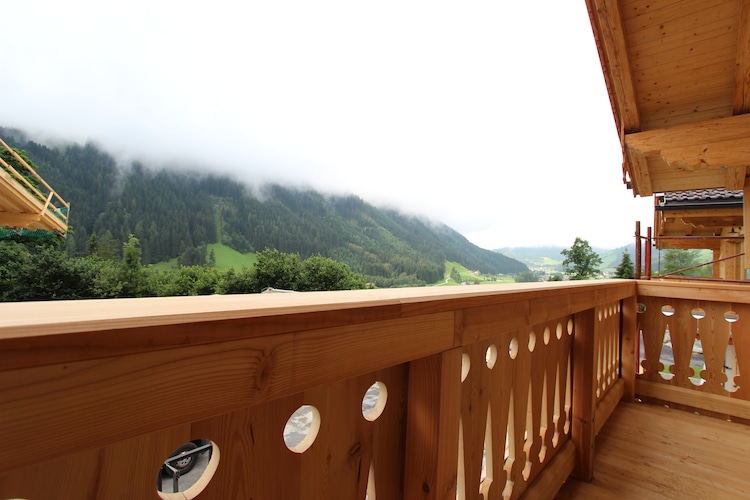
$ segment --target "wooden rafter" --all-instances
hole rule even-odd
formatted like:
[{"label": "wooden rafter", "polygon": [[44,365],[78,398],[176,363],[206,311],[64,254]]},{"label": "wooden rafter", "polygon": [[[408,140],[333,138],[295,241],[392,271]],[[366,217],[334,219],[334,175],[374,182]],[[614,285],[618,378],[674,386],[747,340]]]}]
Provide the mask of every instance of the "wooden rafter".
[{"label": "wooden rafter", "polygon": [[742,0],[740,5],[739,20],[738,40],[735,73],[735,80],[733,104],[733,114],[737,115],[750,112],[750,0]]},{"label": "wooden rafter", "polygon": [[647,179],[651,182],[639,184],[637,194],[647,196],[657,192],[724,187],[731,190],[742,189],[750,160],[750,114],[746,114],[630,134],[625,137],[626,151],[637,178]]}]

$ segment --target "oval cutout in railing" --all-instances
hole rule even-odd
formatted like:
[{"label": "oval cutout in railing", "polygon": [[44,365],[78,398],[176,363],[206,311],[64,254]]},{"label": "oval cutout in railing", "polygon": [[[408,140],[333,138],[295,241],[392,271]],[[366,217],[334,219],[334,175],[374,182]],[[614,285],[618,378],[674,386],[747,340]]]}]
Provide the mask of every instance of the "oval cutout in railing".
[{"label": "oval cutout in railing", "polygon": [[574,324],[572,319],[569,319],[567,323],[567,332],[569,336],[572,335],[574,327]]},{"label": "oval cutout in railing", "polygon": [[661,309],[662,314],[667,317],[673,316],[675,314],[675,310],[673,306],[671,305],[663,305]]},{"label": "oval cutout in railing", "polygon": [[186,443],[175,449],[164,460],[157,475],[157,492],[160,498],[167,500],[182,500],[195,498],[203,491],[213,477],[219,463],[219,450],[215,443],[206,439],[197,439]]},{"label": "oval cutout in railing", "polygon": [[699,320],[705,318],[706,315],[705,310],[699,307],[695,308],[691,310],[691,315],[694,319]]},{"label": "oval cutout in railing", "polygon": [[646,312],[646,305],[643,303],[638,303],[637,306],[637,313],[641,314]]},{"label": "oval cutout in railing", "polygon": [[485,360],[488,368],[491,369],[493,368],[497,360],[497,347],[493,344],[487,348],[485,355]]},{"label": "oval cutout in railing", "polygon": [[528,348],[530,352],[533,352],[535,348],[536,344],[536,336],[534,332],[532,330],[529,335],[528,344]]},{"label": "oval cutout in railing", "polygon": [[511,359],[515,359],[517,357],[518,351],[518,341],[515,337],[510,341],[509,346],[509,355]]},{"label": "oval cutout in railing", "polygon": [[375,421],[382,413],[385,408],[387,400],[387,386],[382,382],[376,380],[368,389],[363,397],[362,404],[362,413],[364,418],[369,421]]},{"label": "oval cutout in railing", "polygon": [[725,320],[726,321],[731,324],[739,320],[739,316],[737,312],[731,310],[726,312],[725,312],[723,316]]},{"label": "oval cutout in railing", "polygon": [[560,323],[558,323],[556,327],[556,336],[559,341],[562,338],[563,328],[562,324]]},{"label": "oval cutout in railing", "polygon": [[550,327],[546,327],[543,333],[543,341],[545,345],[548,345],[551,337],[551,332],[549,328]]},{"label": "oval cutout in railing", "polygon": [[285,426],[283,434],[284,441],[289,450],[296,453],[303,453],[312,445],[316,438],[320,428],[320,414],[316,407],[311,405],[301,405],[289,418]]}]

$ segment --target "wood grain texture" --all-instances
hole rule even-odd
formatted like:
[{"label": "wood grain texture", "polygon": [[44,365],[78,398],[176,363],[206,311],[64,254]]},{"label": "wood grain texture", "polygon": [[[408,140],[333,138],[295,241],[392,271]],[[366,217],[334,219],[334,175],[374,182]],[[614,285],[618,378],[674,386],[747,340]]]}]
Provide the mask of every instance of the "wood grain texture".
[{"label": "wood grain texture", "polygon": [[597,451],[594,468],[594,477],[591,483],[570,479],[557,495],[556,499],[657,499],[712,498],[746,498],[750,493],[750,484],[747,480],[747,450],[750,446],[750,427],[660,406],[622,402],[597,438]]},{"label": "wood grain texture", "polygon": [[596,404],[596,396],[595,385],[596,381],[594,360],[595,354],[595,335],[596,323],[595,312],[593,309],[576,315],[575,320],[575,333],[574,348],[575,358],[573,378],[573,400],[572,439],[576,447],[576,464],[572,475],[584,481],[590,481],[593,473],[594,443],[594,420]]},{"label": "wood grain texture", "polygon": [[48,462],[36,464],[17,473],[0,475],[0,498],[22,498],[38,500],[74,500],[103,498],[121,500],[129,500],[134,498],[157,499],[156,480],[163,461],[178,447],[192,438],[189,424],[179,426],[121,441],[100,449],[76,453]]},{"label": "wood grain texture", "polygon": [[404,498],[447,499],[455,499],[457,485],[461,388],[462,354],[461,349],[454,349],[443,353],[413,361],[410,365],[409,374],[408,413],[404,478]]},{"label": "wood grain texture", "polygon": [[[741,185],[741,171],[727,177],[724,172],[708,171],[699,167],[704,164],[718,170],[726,166],[737,168],[747,167],[748,161],[746,142],[734,145],[727,141],[746,138],[741,121],[748,108],[750,81],[748,4],[746,0],[722,0],[711,2],[696,0],[669,1],[629,0],[587,0],[587,5],[613,112],[624,154],[624,166],[635,194],[645,196],[658,192],[724,187],[735,189]],[[665,140],[674,130],[691,129],[687,144],[658,147],[663,161],[633,143],[643,134],[664,134]],[[702,124],[724,121],[738,133],[732,138],[713,140],[713,131],[703,128]],[[672,167],[664,171],[663,163]]]},{"label": "wood grain texture", "polygon": [[[0,388],[5,404],[0,416],[0,428],[14,430],[4,441],[9,445],[0,449],[0,462],[5,471],[30,464],[36,460],[53,458],[70,449],[92,449],[114,441],[153,431],[179,422],[191,422],[347,378],[408,361],[415,356],[424,356],[450,348],[453,342],[453,317],[451,313],[431,315],[359,325],[225,342],[93,360],[0,372]],[[54,407],[59,421],[65,423],[66,433],[49,425],[44,408]],[[186,383],[185,374],[189,374],[191,383]]]},{"label": "wood grain texture", "polygon": [[737,56],[734,82],[735,82],[733,105],[733,114],[743,114],[750,111],[750,3],[746,0],[741,0],[739,13],[738,28]]},{"label": "wood grain texture", "polygon": [[[514,499],[540,477],[567,440],[570,429],[573,330],[567,328],[571,315],[634,296],[637,283],[618,279],[593,282],[519,286],[373,291],[320,294],[287,294],[267,300],[248,296],[78,302],[0,305],[3,321],[0,325],[0,390],[1,402],[0,490],[9,497],[110,498],[152,496],[158,466],[174,448],[191,439],[212,439],[223,457],[201,498],[307,498],[363,498],[367,490],[385,499],[412,493],[440,498],[455,496],[459,466],[459,420],[464,420],[464,477],[475,496],[481,484],[481,453],[490,442],[492,483],[485,482],[485,493],[498,499],[511,476]],[[285,420],[302,404],[314,404],[320,414],[320,433],[310,449],[298,456],[279,443]],[[373,423],[361,418],[361,395],[374,378],[389,386],[389,402],[383,415]],[[462,355],[472,358],[474,378],[460,383]],[[512,435],[515,460],[505,467],[505,433]],[[65,473],[52,482],[37,479],[52,464]],[[496,346],[499,362],[490,370],[485,360],[487,346]],[[124,469],[137,485],[127,488],[125,479],[111,471]],[[518,358],[507,358],[512,339],[518,343]],[[530,349],[532,334],[538,347]]]}]

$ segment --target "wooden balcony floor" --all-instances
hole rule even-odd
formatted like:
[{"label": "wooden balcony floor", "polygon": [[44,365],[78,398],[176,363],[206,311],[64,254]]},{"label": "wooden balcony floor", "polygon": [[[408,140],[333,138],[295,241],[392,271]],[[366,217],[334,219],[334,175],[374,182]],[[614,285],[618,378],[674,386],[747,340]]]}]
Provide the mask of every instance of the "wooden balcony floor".
[{"label": "wooden balcony floor", "polygon": [[570,478],[557,495],[556,499],[639,499],[690,498],[701,499],[750,498],[750,426],[654,405],[621,402],[597,437],[593,481],[589,484]]}]

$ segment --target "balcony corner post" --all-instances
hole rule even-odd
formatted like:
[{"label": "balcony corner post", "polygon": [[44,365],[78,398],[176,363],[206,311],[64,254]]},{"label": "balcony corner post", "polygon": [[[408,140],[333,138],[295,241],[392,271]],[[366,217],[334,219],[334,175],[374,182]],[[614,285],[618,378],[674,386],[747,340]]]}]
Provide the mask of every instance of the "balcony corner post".
[{"label": "balcony corner post", "polygon": [[594,387],[595,381],[594,369],[595,333],[596,322],[594,309],[590,309],[574,315],[575,327],[574,346],[572,429],[572,440],[576,447],[576,461],[572,476],[583,481],[590,482],[593,478],[594,440],[595,426],[594,418],[596,407],[596,403]]}]

